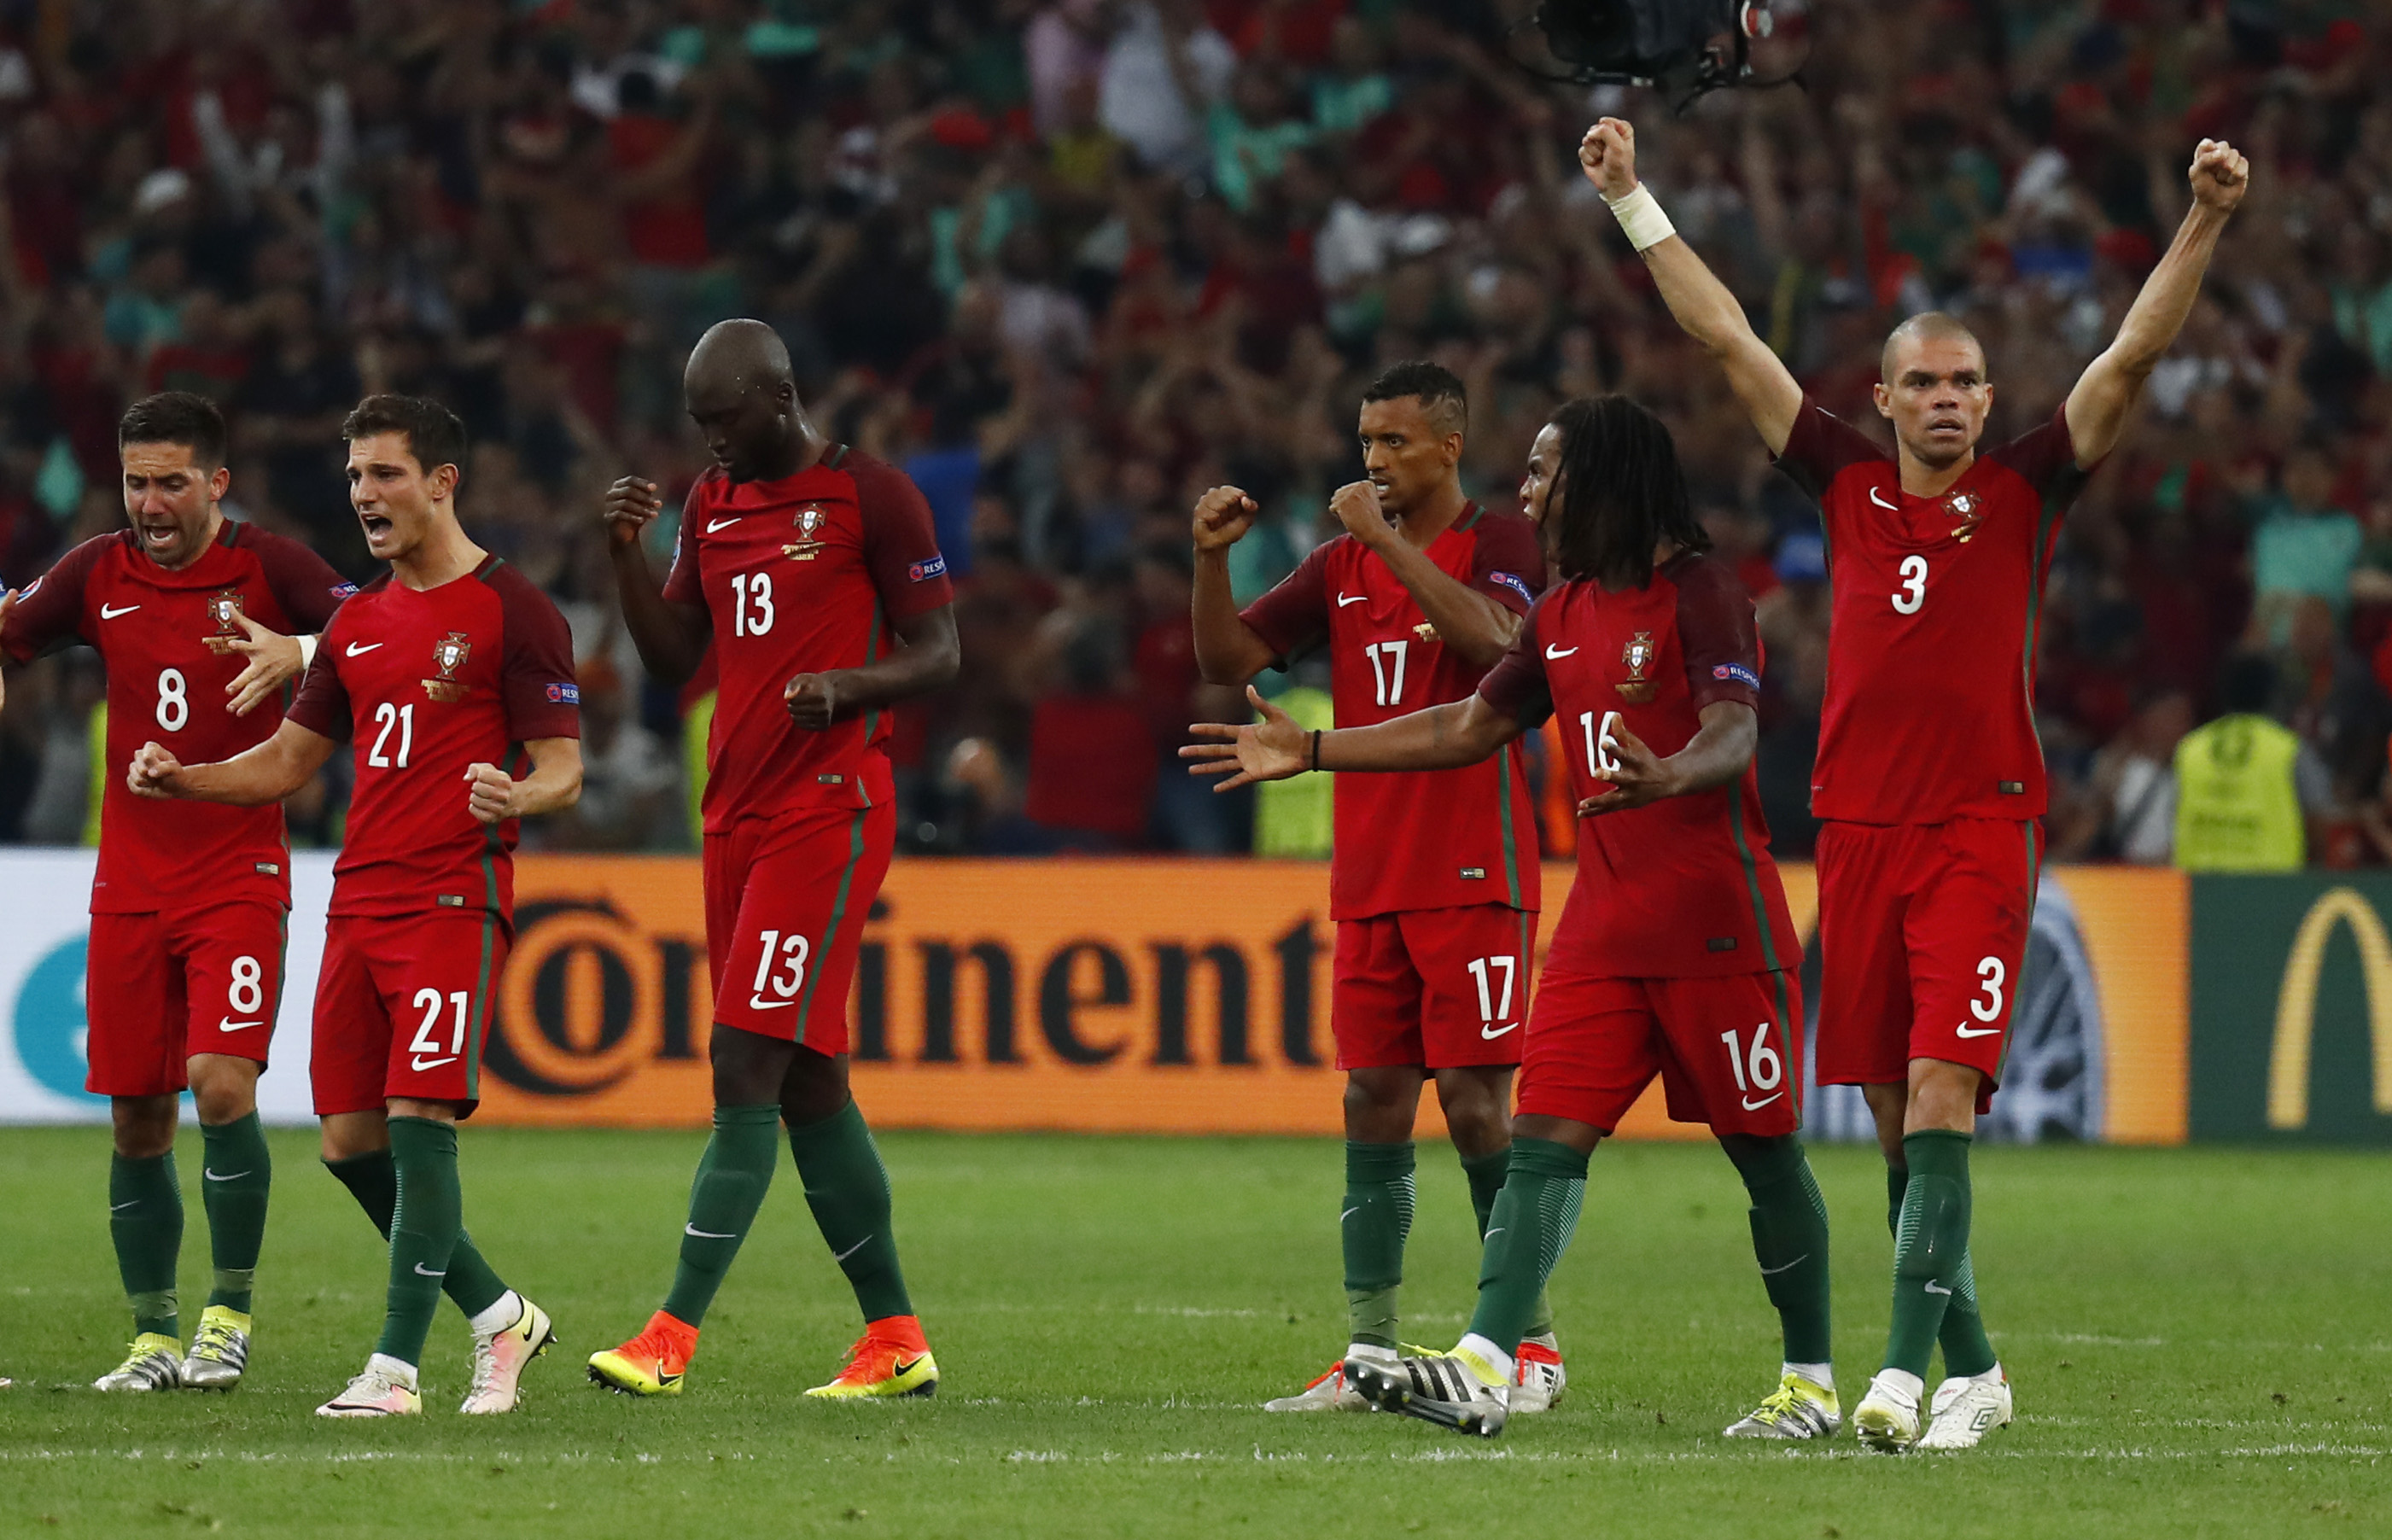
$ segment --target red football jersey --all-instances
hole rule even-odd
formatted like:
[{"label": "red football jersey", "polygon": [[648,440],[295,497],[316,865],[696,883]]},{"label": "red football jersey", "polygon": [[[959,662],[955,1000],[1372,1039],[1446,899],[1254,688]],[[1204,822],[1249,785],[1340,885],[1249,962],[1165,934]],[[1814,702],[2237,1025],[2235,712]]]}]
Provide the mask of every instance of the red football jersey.
[{"label": "red football jersey", "polygon": [[895,643],[892,626],[953,602],[928,502],[908,477],[889,463],[840,446],[805,471],[774,482],[733,482],[717,467],[701,476],[685,501],[675,559],[663,594],[674,602],[704,605],[711,617],[721,682],[708,748],[708,778],[702,803],[705,831],[721,833],[735,821],[807,806],[870,807],[889,802],[894,792],[884,744],[890,732],[890,713],[878,710],[846,718],[822,733],[801,729],[788,717],[783,691],[793,675],[857,667],[886,656]]},{"label": "red football jersey", "polygon": [[[1648,587],[1611,593],[1583,579],[1560,584],[1539,603],[1518,642],[1478,688],[1490,707],[1532,727],[1558,711],[1574,800],[1608,789],[1593,776],[1622,724],[1662,758],[1678,752],[1699,732],[1701,710],[1717,701],[1758,704],[1760,659],[1751,601],[1729,565],[1709,555],[1683,553],[1658,568]],[[1551,963],[1568,972],[1612,978],[1713,976],[1794,968],[1802,953],[1773,858],[1754,772],[1749,766],[1736,783],[1579,821],[1578,874],[1552,942]]]},{"label": "red football jersey", "polygon": [[225,645],[247,635],[233,617],[236,610],[284,635],[318,633],[355,588],[306,546],[228,518],[216,541],[188,567],[170,571],[147,555],[130,529],[94,538],[73,548],[45,576],[27,587],[0,631],[0,648],[20,661],[63,643],[84,642],[101,653],[108,673],[106,770],[98,857],[90,906],[94,913],[149,913],[196,903],[262,901],[289,905],[289,857],[281,809],[170,803],[134,795],[125,786],[125,768],[143,743],[155,739],[187,763],[229,759],[272,736],[282,720],[282,700],[269,698],[242,718],[232,715],[227,687],[250,660]]},{"label": "red football jersey", "polygon": [[[1344,920],[1398,911],[1497,903],[1533,912],[1540,905],[1537,838],[1520,745],[1514,743],[1488,763],[1443,771],[1347,774],[1334,779],[1331,917]],[[1315,549],[1291,575],[1243,610],[1243,619],[1282,660],[1323,644],[1330,649],[1333,717],[1338,727],[1369,725],[1466,698],[1486,673],[1423,633],[1429,629],[1418,604],[1384,561],[1350,536],[1342,535]],[[1543,587],[1544,560],[1535,526],[1520,515],[1489,513],[1474,504],[1425,548],[1427,557],[1449,575],[1523,615]]]},{"label": "red football jersey", "polygon": [[1948,491],[1929,500],[1903,492],[1896,460],[1869,438],[1806,399],[1778,463],[1821,507],[1830,557],[1831,626],[1821,736],[1812,783],[1812,809],[1819,818],[1876,824],[1936,823],[1964,817],[2030,819],[2046,812],[2045,765],[2033,715],[2036,638],[2042,598],[2060,519],[2090,475],[2077,466],[2063,411],[2013,442],[1984,450]]},{"label": "red football jersey", "polygon": [[330,912],[336,916],[398,915],[439,907],[484,909],[513,920],[512,855],[518,824],[483,825],[471,815],[464,773],[475,762],[508,768],[514,746],[529,740],[578,737],[578,697],[569,630],[553,603],[515,568],[490,555],[468,575],[421,592],[382,576],[344,605],[325,634],[289,719],[322,736],[356,744],[355,782]]}]

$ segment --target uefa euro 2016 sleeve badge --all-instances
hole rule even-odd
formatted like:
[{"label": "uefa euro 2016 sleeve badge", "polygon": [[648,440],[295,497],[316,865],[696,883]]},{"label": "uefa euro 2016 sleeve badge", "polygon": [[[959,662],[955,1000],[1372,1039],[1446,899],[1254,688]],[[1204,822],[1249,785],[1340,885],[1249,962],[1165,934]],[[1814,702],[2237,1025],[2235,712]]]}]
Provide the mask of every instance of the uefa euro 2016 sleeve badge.
[{"label": "uefa euro 2016 sleeve badge", "polygon": [[792,519],[799,538],[782,547],[785,555],[793,560],[809,561],[815,560],[825,543],[815,536],[825,522],[825,514],[817,507],[810,505],[800,510]]},{"label": "uefa euro 2016 sleeve badge", "polygon": [[1622,661],[1630,672],[1629,679],[1616,684],[1615,688],[1621,698],[1631,703],[1642,704],[1652,700],[1658,688],[1657,683],[1645,676],[1658,654],[1650,631],[1638,631],[1622,649]]},{"label": "uefa euro 2016 sleeve badge", "polygon": [[212,652],[222,657],[231,651],[234,644],[245,638],[245,633],[239,620],[244,612],[244,598],[239,591],[229,589],[209,596],[206,614],[217,628],[215,633],[202,637],[202,644]]},{"label": "uefa euro 2016 sleeve badge", "polygon": [[433,653],[438,677],[421,680],[428,697],[435,701],[454,702],[465,698],[470,689],[469,685],[455,678],[456,672],[469,659],[472,644],[467,633],[451,631],[436,642]]},{"label": "uefa euro 2016 sleeve badge", "polygon": [[1956,521],[1952,532],[1958,542],[1967,543],[1971,540],[1983,517],[1982,497],[1971,491],[1956,491],[1945,499],[1948,515]]}]

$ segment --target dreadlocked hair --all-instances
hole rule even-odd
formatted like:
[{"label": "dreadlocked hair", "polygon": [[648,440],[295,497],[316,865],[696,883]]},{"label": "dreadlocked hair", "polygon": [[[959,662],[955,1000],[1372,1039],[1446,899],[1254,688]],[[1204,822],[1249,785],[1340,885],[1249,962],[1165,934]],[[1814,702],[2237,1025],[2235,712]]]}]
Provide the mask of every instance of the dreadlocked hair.
[{"label": "dreadlocked hair", "polygon": [[1556,481],[1548,503],[1549,542],[1559,575],[1566,580],[1592,579],[1613,590],[1650,584],[1656,549],[1664,540],[1688,551],[1708,552],[1712,542],[1696,518],[1670,430],[1658,417],[1623,395],[1568,400],[1549,420],[1562,438]]}]

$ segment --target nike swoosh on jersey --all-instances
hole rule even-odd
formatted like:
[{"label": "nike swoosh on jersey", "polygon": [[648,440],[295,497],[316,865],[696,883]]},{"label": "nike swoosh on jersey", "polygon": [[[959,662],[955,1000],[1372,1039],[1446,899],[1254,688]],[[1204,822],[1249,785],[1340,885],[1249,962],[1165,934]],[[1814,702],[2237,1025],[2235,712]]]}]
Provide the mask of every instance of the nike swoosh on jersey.
[{"label": "nike swoosh on jersey", "polygon": [[135,605],[114,607],[103,603],[99,611],[100,619],[110,620],[137,610],[142,606]]},{"label": "nike swoosh on jersey", "polygon": [[1368,595],[1347,595],[1341,593],[1337,597],[1337,604],[1340,608],[1354,603],[1364,602]]},{"label": "nike swoosh on jersey", "polygon": [[1748,1098],[1744,1099],[1742,1103],[1744,1110],[1752,1111],[1767,1105],[1781,1098],[1785,1093],[1781,1091],[1756,1102]]},{"label": "nike swoosh on jersey", "polygon": [[1516,1021],[1496,1028],[1490,1024],[1482,1025],[1482,1038],[1486,1040],[1494,1040],[1518,1028],[1522,1023]]},{"label": "nike swoosh on jersey", "polygon": [[411,1067],[416,1072],[421,1073],[456,1061],[458,1056],[453,1055],[427,1061],[420,1056],[411,1059]]},{"label": "nike swoosh on jersey", "polygon": [[258,1020],[235,1022],[228,1018],[220,1018],[217,1030],[228,1033],[258,1026],[264,1024]]},{"label": "nike swoosh on jersey", "polygon": [[1901,512],[1899,505],[1883,500],[1876,487],[1870,487],[1869,491],[1870,502],[1888,511]]},{"label": "nike swoosh on jersey", "polygon": [[353,658],[381,647],[384,644],[379,643],[361,645],[351,643],[344,647],[344,656]]},{"label": "nike swoosh on jersey", "polygon": [[751,995],[750,1007],[757,1010],[769,1010],[793,1007],[797,1002],[793,1000],[765,1001],[760,997]]},{"label": "nike swoosh on jersey", "polygon": [[2003,1029],[1998,1026],[1977,1028],[1971,1028],[1964,1024],[1955,1028],[1956,1036],[1964,1038],[1976,1038],[1999,1035]]},{"label": "nike swoosh on jersey", "polygon": [[1573,655],[1580,649],[1577,646],[1563,650],[1548,644],[1544,656],[1549,660],[1555,660]]},{"label": "nike swoosh on jersey", "polygon": [[728,525],[736,522],[737,515],[728,518],[710,519],[706,527],[706,533],[712,533]]}]

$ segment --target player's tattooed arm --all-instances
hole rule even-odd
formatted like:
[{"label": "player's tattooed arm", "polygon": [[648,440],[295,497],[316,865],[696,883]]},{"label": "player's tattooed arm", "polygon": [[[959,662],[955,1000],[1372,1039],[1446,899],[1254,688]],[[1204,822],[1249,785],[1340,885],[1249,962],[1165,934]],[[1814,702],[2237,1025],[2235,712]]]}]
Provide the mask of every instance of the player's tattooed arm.
[{"label": "player's tattooed arm", "polygon": [[1377,487],[1366,479],[1339,488],[1331,500],[1331,510],[1349,535],[1378,555],[1415,600],[1438,640],[1475,667],[1491,667],[1510,648],[1518,633],[1521,617],[1486,594],[1474,590],[1435,564],[1385,519]]},{"label": "player's tattooed arm", "polygon": [[[1644,248],[1640,253],[1674,320],[1722,367],[1730,384],[1773,456],[1783,452],[1801,407],[1802,392],[1790,372],[1754,331],[1741,304],[1682,236],[1673,233]],[[1582,171],[1610,204],[1618,204],[1638,192],[1633,126],[1623,120],[1605,117],[1587,131],[1579,152]]]},{"label": "player's tattooed arm", "polygon": [[1196,504],[1191,520],[1194,554],[1191,612],[1195,653],[1202,677],[1213,685],[1243,685],[1278,660],[1273,648],[1242,616],[1235,599],[1228,566],[1228,551],[1251,529],[1259,510],[1254,499],[1235,486],[1208,489]]},{"label": "player's tattooed arm", "polygon": [[2247,158],[2224,140],[2201,140],[2188,174],[2193,202],[2169,247],[2138,293],[2112,345],[2089,365],[2067,399],[2064,412],[2078,467],[2089,468],[2113,450],[2152,371],[2172,345],[2190,313],[2223,229],[2249,187]]},{"label": "player's tattooed arm", "polygon": [[1661,758],[1622,724],[1605,746],[1616,768],[1597,770],[1594,778],[1612,783],[1609,791],[1580,801],[1577,816],[1588,817],[1645,805],[1668,798],[1709,790],[1735,782],[1751,763],[1758,743],[1757,712],[1741,701],[1715,701],[1701,710],[1697,734],[1676,754]]},{"label": "player's tattooed arm", "polygon": [[662,510],[657,486],[638,476],[624,476],[610,488],[602,513],[626,625],[648,673],[669,685],[682,684],[695,674],[712,638],[712,620],[703,607],[667,599],[641,545],[642,533]]},{"label": "player's tattooed arm", "polygon": [[464,775],[470,813],[479,823],[489,824],[561,810],[576,803],[581,790],[583,764],[578,739],[566,737],[529,740],[524,746],[532,764],[532,774],[518,780],[492,764],[479,762],[469,766]]},{"label": "player's tattooed arm", "polygon": [[1246,694],[1263,720],[1254,724],[1193,724],[1189,732],[1201,740],[1178,750],[1192,775],[1223,777],[1214,790],[1226,791],[1256,782],[1284,779],[1309,769],[1346,772],[1387,772],[1452,768],[1480,762],[1523,733],[1522,724],[1498,711],[1477,694],[1370,726],[1311,733],[1249,685]]},{"label": "player's tattooed arm", "polygon": [[286,718],[273,737],[230,760],[192,765],[182,764],[173,753],[152,740],[144,744],[128,764],[127,786],[134,794],[150,798],[193,800],[252,807],[280,802],[305,787],[332,755],[335,742]]},{"label": "player's tattooed arm", "polygon": [[785,705],[794,723],[802,729],[820,732],[838,721],[943,687],[956,678],[960,669],[960,646],[952,603],[897,622],[894,628],[902,645],[886,658],[856,668],[793,676],[785,685]]}]

